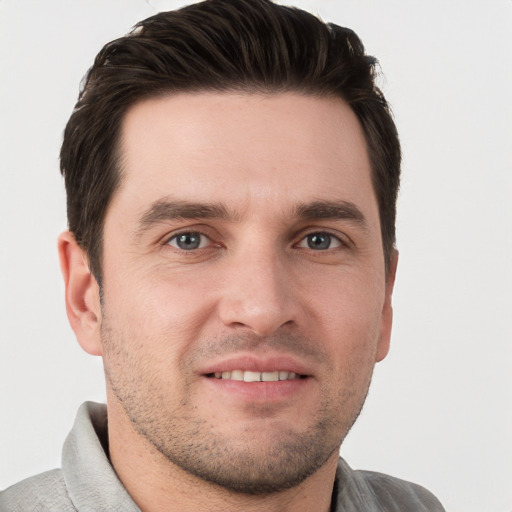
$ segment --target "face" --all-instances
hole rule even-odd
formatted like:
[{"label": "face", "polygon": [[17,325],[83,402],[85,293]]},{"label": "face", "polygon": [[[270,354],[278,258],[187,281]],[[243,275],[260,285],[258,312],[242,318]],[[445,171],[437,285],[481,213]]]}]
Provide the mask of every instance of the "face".
[{"label": "face", "polygon": [[197,94],[176,95],[142,102],[127,112],[122,131],[122,184],[113,197],[105,218],[104,237],[101,343],[110,402],[115,400],[131,429],[165,456],[166,460],[192,474],[235,491],[247,493],[271,492],[297,485],[336,456],[341,443],[356,418],[365,399],[374,365],[387,353],[391,320],[390,296],[393,279],[385,274],[377,201],[372,187],[365,139],[355,116],[341,99],[309,97],[290,93],[271,95]]}]

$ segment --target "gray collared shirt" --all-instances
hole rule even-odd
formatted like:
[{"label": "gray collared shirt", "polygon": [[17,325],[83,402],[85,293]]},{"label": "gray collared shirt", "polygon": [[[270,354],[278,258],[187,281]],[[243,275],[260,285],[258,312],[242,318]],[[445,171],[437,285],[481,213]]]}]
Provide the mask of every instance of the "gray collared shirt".
[{"label": "gray collared shirt", "polygon": [[[107,414],[105,405],[88,402],[80,406],[75,423],[64,444],[62,455],[62,469],[55,469],[27,479],[0,493],[0,512],[141,512],[118,478],[108,458]],[[352,470],[341,457],[338,463],[333,497],[334,512],[444,512],[443,508],[437,499],[423,487],[379,473]]]}]

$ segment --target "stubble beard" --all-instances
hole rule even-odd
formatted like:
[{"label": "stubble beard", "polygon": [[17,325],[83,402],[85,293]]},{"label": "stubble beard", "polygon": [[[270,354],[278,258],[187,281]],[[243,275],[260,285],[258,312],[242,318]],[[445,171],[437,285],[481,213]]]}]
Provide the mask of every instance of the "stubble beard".
[{"label": "stubble beard", "polygon": [[[123,336],[119,336],[104,322],[102,326],[103,344],[109,354],[110,365],[104,367],[108,386],[124,411],[134,430],[148,442],[171,463],[187,473],[232,492],[248,495],[260,495],[277,493],[297,486],[320,469],[339,448],[344,438],[357,418],[364,403],[369,384],[354,404],[354,393],[352,389],[340,391],[336,394],[325,392],[320,394],[323,398],[311,427],[299,432],[292,426],[273,430],[249,429],[242,430],[238,438],[228,437],[201,415],[194,403],[194,394],[188,382],[184,384],[180,402],[170,400],[170,390],[163,389],[163,383],[154,375],[143,371],[149,367],[139,355],[129,354]],[[254,406],[251,412],[257,419],[257,411],[271,422],[272,408]],[[243,339],[224,340],[224,347],[245,344]],[[285,345],[298,344],[295,339]],[[216,346],[222,345],[223,341],[215,341]],[[283,341],[277,341],[276,346],[281,345]],[[266,420],[259,417],[257,421],[261,422]]]}]

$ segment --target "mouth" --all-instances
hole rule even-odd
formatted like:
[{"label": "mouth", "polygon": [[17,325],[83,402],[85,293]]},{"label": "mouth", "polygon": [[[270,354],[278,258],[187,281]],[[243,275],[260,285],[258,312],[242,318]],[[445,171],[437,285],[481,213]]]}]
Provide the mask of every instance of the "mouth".
[{"label": "mouth", "polygon": [[305,400],[309,393],[314,392],[315,372],[315,367],[290,355],[275,352],[257,355],[248,353],[229,356],[216,361],[212,361],[198,372],[209,390],[214,393],[215,399],[222,395],[225,403],[233,403],[268,404],[291,404],[301,400]]},{"label": "mouth", "polygon": [[206,374],[207,379],[208,378],[223,380],[236,381],[248,383],[257,382],[271,382],[288,381],[306,379],[308,375],[304,375],[291,371],[284,370],[268,371],[264,371],[262,372],[237,369],[230,371],[214,372]]},{"label": "mouth", "polygon": [[216,401],[221,395],[224,404],[261,404],[267,406],[271,404],[284,405],[298,404],[315,392],[315,385],[314,368],[292,356],[274,353],[259,357],[252,354],[241,354],[213,361],[199,372],[207,386],[204,390],[214,393]]}]

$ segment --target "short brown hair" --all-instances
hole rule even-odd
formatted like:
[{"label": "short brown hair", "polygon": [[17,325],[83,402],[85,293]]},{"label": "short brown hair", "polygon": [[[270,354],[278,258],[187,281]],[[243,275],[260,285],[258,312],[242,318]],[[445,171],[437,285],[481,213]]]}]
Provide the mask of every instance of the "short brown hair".
[{"label": "short brown hair", "polygon": [[137,24],[129,34],[104,46],[83,81],[78,101],[65,129],[61,153],[61,171],[65,178],[69,227],[81,247],[87,252],[91,270],[100,285],[103,224],[107,207],[121,179],[119,160],[119,137],[122,120],[128,108],[142,99],[175,92],[194,91],[299,92],[316,96],[335,96],[343,98],[357,115],[365,134],[373,173],[372,179],[378,202],[385,259],[387,266],[395,241],[396,200],[399,183],[401,153],[397,131],[384,96],[375,83],[377,60],[366,54],[359,37],[349,29],[324,22],[303,10],[277,5],[268,0],[208,0],[174,11],[162,12]]}]

